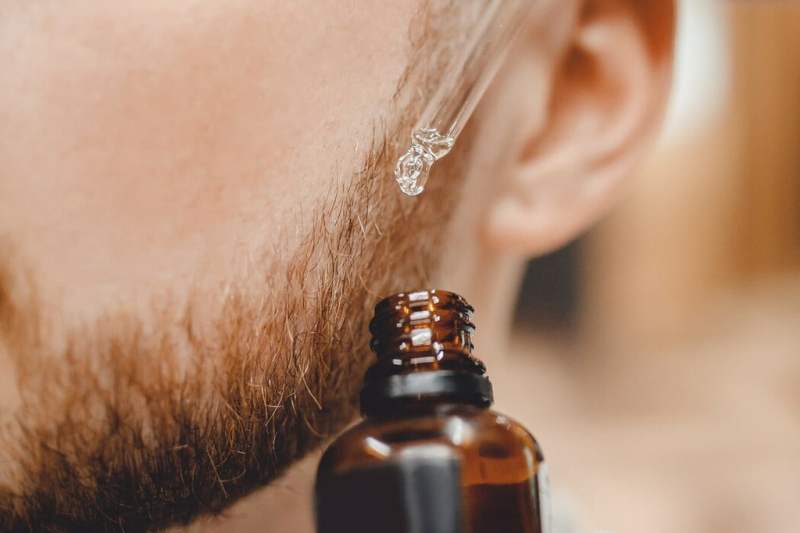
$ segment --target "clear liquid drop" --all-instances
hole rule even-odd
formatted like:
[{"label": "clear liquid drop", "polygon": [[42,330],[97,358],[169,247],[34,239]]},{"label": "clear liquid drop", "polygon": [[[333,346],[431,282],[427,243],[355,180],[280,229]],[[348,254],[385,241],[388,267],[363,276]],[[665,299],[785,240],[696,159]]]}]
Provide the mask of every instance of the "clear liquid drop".
[{"label": "clear liquid drop", "polygon": [[447,155],[454,145],[454,141],[452,137],[440,134],[437,130],[430,128],[416,130],[412,135],[412,143],[409,149],[399,158],[395,167],[395,178],[402,192],[409,196],[417,196],[423,191],[428,179],[432,165],[437,160]]}]

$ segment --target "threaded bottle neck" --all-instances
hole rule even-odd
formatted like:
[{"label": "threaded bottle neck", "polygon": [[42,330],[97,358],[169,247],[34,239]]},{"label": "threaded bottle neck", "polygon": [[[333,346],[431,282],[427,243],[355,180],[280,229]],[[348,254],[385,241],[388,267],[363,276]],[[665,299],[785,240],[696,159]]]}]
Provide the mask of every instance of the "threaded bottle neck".
[{"label": "threaded bottle neck", "polygon": [[362,411],[366,413],[387,402],[416,400],[447,399],[459,399],[482,405],[491,404],[491,390],[483,363],[472,356],[472,337],[475,327],[471,319],[473,308],[460,296],[451,292],[439,290],[422,290],[395,294],[382,300],[376,305],[373,319],[369,325],[372,336],[371,347],[379,360],[367,371],[362,397]]},{"label": "threaded bottle neck", "polygon": [[378,365],[393,373],[448,368],[461,368],[466,365],[475,365],[483,373],[483,365],[471,356],[473,346],[471,338],[475,328],[471,318],[474,309],[460,296],[452,292],[437,290],[425,290],[393,295],[382,300],[375,306],[375,313],[370,325],[372,336],[371,347],[378,358]]}]

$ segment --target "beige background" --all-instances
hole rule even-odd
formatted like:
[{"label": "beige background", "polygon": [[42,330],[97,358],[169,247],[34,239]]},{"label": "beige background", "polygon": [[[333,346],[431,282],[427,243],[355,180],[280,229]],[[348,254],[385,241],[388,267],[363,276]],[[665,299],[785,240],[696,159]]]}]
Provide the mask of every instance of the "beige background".
[{"label": "beige background", "polygon": [[667,127],[653,155],[641,168],[626,200],[580,245],[573,261],[577,279],[574,320],[561,329],[521,320],[516,339],[517,358],[528,374],[493,375],[501,409],[517,415],[540,437],[549,461],[560,508],[567,507],[578,530],[629,533],[794,533],[800,528],[800,197],[800,2],[715,2],[692,0],[683,3],[675,97]]}]

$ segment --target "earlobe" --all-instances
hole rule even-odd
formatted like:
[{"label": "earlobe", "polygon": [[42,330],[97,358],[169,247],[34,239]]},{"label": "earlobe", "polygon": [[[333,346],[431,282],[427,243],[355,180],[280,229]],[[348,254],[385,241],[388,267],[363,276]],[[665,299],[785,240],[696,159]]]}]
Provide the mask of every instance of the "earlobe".
[{"label": "earlobe", "polygon": [[523,144],[505,187],[496,197],[493,207],[489,209],[486,227],[490,244],[524,255],[539,255],[558,247],[573,238],[601,215],[612,202],[621,182],[655,133],[663,115],[670,80],[674,7],[670,2],[631,0],[606,1],[588,0],[584,5],[573,36],[554,71],[554,81],[543,127],[532,133]]}]

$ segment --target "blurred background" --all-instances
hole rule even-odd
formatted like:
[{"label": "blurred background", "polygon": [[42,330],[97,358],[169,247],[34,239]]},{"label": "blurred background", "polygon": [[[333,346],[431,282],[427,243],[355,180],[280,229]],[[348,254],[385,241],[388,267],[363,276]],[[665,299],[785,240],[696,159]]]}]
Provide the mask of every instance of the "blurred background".
[{"label": "blurred background", "polygon": [[514,346],[514,375],[492,375],[498,392],[498,409],[514,413],[538,435],[550,464],[560,532],[662,533],[800,532],[800,147],[800,1],[682,1],[674,94],[663,134],[629,190],[625,201],[595,230],[567,248],[531,263],[518,308]]}]

